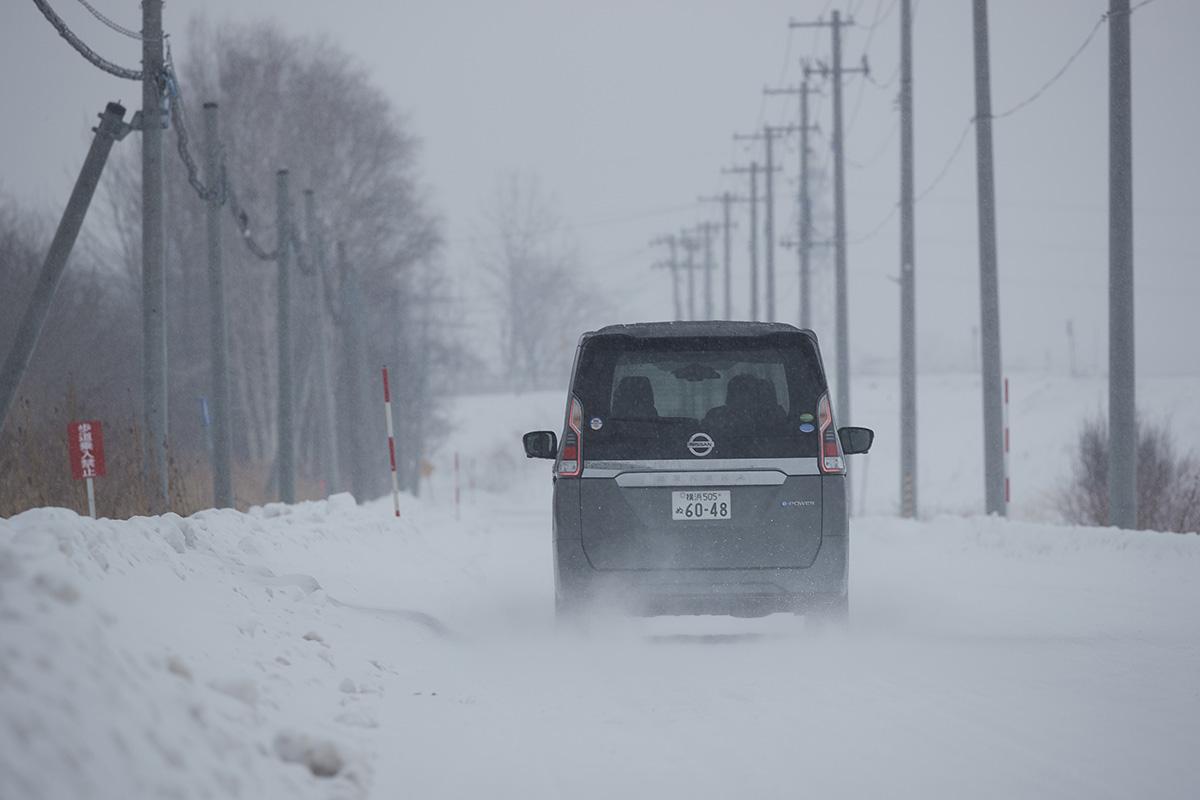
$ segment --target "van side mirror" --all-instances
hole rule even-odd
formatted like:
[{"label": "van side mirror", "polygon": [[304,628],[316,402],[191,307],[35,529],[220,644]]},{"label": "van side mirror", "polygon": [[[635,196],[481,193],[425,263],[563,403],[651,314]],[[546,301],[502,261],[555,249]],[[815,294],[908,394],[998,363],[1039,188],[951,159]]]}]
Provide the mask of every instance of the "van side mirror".
[{"label": "van side mirror", "polygon": [[553,459],[557,457],[558,446],[557,435],[551,431],[534,431],[523,434],[523,445],[527,458]]},{"label": "van side mirror", "polygon": [[873,442],[874,436],[874,431],[868,428],[847,426],[838,429],[838,434],[844,454],[848,455],[855,454],[863,454],[868,452]]}]

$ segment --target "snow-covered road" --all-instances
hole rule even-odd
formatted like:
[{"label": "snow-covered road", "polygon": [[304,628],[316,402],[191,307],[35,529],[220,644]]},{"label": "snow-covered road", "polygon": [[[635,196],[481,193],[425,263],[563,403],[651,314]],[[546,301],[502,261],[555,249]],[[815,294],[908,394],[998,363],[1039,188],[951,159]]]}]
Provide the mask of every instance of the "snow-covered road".
[{"label": "snow-covered road", "polygon": [[[1200,538],[946,516],[918,523],[870,516],[854,520],[851,571],[854,623],[848,632],[807,631],[802,619],[663,618],[604,621],[586,635],[556,636],[552,619],[546,464],[514,459],[491,491],[468,491],[458,520],[445,481],[433,483],[433,498],[405,501],[403,520],[389,518],[389,501],[354,507],[346,497],[296,506],[117,522],[85,520],[63,510],[30,511],[0,525],[0,798],[155,797],[878,797],[1195,797],[1200,791],[1200,579]],[[506,458],[501,442],[465,425],[462,434],[492,466]]]}]

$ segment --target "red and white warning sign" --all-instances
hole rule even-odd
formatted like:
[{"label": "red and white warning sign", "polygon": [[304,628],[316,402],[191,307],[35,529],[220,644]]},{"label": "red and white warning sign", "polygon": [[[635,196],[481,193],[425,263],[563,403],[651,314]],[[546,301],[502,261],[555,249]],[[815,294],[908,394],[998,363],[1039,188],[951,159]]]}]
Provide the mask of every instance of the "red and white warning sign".
[{"label": "red and white warning sign", "polygon": [[68,423],[68,440],[72,477],[77,480],[86,480],[89,510],[90,516],[95,517],[95,503],[93,478],[105,476],[105,464],[101,423],[97,420],[91,420]]}]

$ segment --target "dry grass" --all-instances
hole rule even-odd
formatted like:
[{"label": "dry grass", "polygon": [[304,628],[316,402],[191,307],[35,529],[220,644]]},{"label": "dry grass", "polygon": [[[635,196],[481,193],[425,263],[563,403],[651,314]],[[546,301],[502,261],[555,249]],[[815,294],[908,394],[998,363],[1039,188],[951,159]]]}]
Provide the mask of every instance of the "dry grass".
[{"label": "dry grass", "polygon": [[[1200,532],[1200,460],[1191,454],[1177,453],[1168,425],[1164,423],[1138,421],[1138,529],[1183,532]],[[1089,525],[1105,526],[1109,525],[1108,502],[1108,430],[1105,418],[1097,417],[1085,421],[1079,436],[1072,477],[1059,493],[1060,511],[1068,521]]]},{"label": "dry grass", "polygon": [[[84,515],[87,511],[85,482],[71,479],[66,428],[70,421],[82,418],[71,394],[63,404],[44,408],[24,399],[11,412],[10,418],[0,435],[0,518],[6,518],[32,508],[51,506],[71,508]],[[141,428],[131,417],[123,420],[103,420],[107,476],[95,480],[97,516],[119,519],[154,513],[157,493],[152,470],[144,467]],[[207,451],[203,450],[168,455],[169,510],[184,516],[212,506],[212,471]],[[237,508],[243,509],[277,499],[270,465],[234,464],[234,483]],[[321,496],[319,483],[298,477],[296,491],[298,499],[314,499]]]}]

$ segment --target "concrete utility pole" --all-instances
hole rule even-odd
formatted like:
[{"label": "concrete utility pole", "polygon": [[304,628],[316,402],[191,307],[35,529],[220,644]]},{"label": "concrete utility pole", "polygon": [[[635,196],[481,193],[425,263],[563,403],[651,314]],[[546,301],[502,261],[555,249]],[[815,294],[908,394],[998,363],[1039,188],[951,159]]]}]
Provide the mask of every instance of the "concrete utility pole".
[{"label": "concrete utility pole", "polygon": [[208,260],[208,277],[210,312],[210,345],[212,364],[211,388],[213,412],[212,439],[213,501],[216,508],[229,508],[234,506],[231,467],[232,435],[229,413],[230,395],[228,379],[228,355],[221,245],[222,182],[217,102],[206,102],[204,106],[206,149],[205,172],[210,193],[207,202],[206,228]]},{"label": "concrete utility pole", "polygon": [[809,183],[809,134],[818,129],[810,123],[809,106],[809,97],[813,92],[808,79],[813,71],[807,64],[804,69],[804,78],[800,86],[775,89],[763,89],[766,95],[798,95],[800,107],[799,141],[800,163],[797,198],[799,207],[797,248],[799,272],[799,324],[801,328],[811,328],[811,254],[812,246],[810,190]]},{"label": "concrete utility pole", "polygon": [[356,271],[350,268],[344,242],[338,241],[336,245],[336,259],[340,280],[344,352],[343,359],[349,406],[342,415],[349,432],[350,458],[348,468],[352,491],[361,502],[368,494],[368,478],[365,468],[364,455],[367,451],[367,444],[364,440],[362,420],[367,412],[366,393],[365,334],[363,330],[363,298]]},{"label": "concrete utility pole", "polygon": [[900,479],[901,515],[909,518],[917,516],[917,428],[915,330],[915,254],[913,118],[912,65],[912,31],[911,0],[900,0],[901,67],[900,76],[901,157],[900,206],[900,279],[901,297],[900,366],[901,399],[900,412],[901,451]]},{"label": "concrete utility pole", "polygon": [[715,267],[713,260],[712,247],[712,236],[718,227],[717,223],[705,222],[696,226],[697,232],[703,237],[704,259],[704,319],[709,320],[715,319],[712,286],[712,273]]},{"label": "concrete utility pole", "polygon": [[851,421],[847,262],[843,111],[843,91],[842,80],[845,73],[868,72],[865,62],[860,68],[844,68],[842,62],[841,31],[843,27],[853,25],[853,19],[842,20],[839,11],[833,11],[829,22],[821,21],[807,23],[791,22],[789,27],[830,27],[832,36],[832,93],[833,115],[832,146],[834,165],[834,243],[835,251],[837,362],[837,400],[835,415],[843,425]]},{"label": "concrete utility pole", "polygon": [[774,231],[774,174],[777,170],[774,163],[774,137],[794,132],[797,126],[775,126],[765,125],[760,133],[744,135],[734,134],[735,140],[763,140],[765,149],[765,222],[764,241],[766,276],[766,319],[770,322],[777,321],[775,310],[775,263],[774,258],[776,246]]},{"label": "concrete utility pole", "polygon": [[724,192],[722,196],[723,261],[724,320],[732,320],[731,287],[731,206],[734,196],[729,192]]},{"label": "concrete utility pole", "polygon": [[1130,0],[1110,0],[1109,17],[1110,70],[1109,75],[1109,164],[1110,168],[1109,207],[1109,268],[1110,272],[1109,305],[1109,522],[1121,528],[1137,528],[1138,516],[1137,480],[1137,423],[1135,365],[1132,171],[1132,129]]},{"label": "concrete utility pole", "polygon": [[162,0],[143,0],[142,46],[143,50],[142,112],[141,117],[142,144],[143,384],[144,425],[147,447],[147,473],[155,477],[157,494],[153,511],[166,511],[169,497],[168,472],[168,410],[167,405],[168,365],[167,342],[165,248],[163,195],[163,143],[164,113]]},{"label": "concrete utility pole", "polygon": [[983,426],[986,510],[988,514],[1006,515],[1002,409],[1003,396],[998,287],[998,268],[996,242],[996,223],[992,141],[990,83],[990,63],[987,12],[987,0],[974,0],[973,7],[975,80],[979,246],[980,254],[981,348],[983,411]]},{"label": "concrete utility pole", "polygon": [[811,150],[809,143],[809,134],[817,128],[809,122],[810,70],[806,65],[801,97],[801,138],[799,187],[800,205],[799,236],[798,245],[800,252],[800,327],[808,329],[812,327],[812,279],[811,261],[813,236],[812,230],[811,175],[809,160]]},{"label": "concrete utility pole", "polygon": [[755,321],[759,319],[758,302],[758,219],[757,210],[760,200],[758,196],[757,179],[761,168],[757,162],[751,162],[749,167],[733,167],[721,169],[723,174],[749,174],[749,196],[743,200],[749,204],[750,209],[749,232],[748,232],[750,264],[749,284],[750,290],[750,308],[749,319]]},{"label": "concrete utility pole", "polygon": [[1066,322],[1066,335],[1068,344],[1069,374],[1073,377],[1078,377],[1079,374],[1077,365],[1076,350],[1076,343],[1073,325],[1073,320],[1068,319]]},{"label": "concrete utility pole", "polygon": [[774,258],[776,247],[774,228],[774,205],[773,178],[774,168],[773,149],[774,139],[771,126],[764,126],[763,135],[765,147],[765,225],[764,234],[766,281],[766,322],[777,322],[775,311],[775,271]]},{"label": "concrete utility pole", "polygon": [[290,321],[290,289],[289,256],[291,245],[291,216],[288,189],[288,170],[280,169],[277,173],[277,331],[278,387],[277,452],[278,476],[281,502],[294,503],[294,442],[293,393]]},{"label": "concrete utility pole", "polygon": [[733,319],[731,292],[731,233],[733,226],[731,215],[732,204],[736,202],[747,202],[748,198],[727,191],[717,196],[701,196],[696,199],[701,202],[720,202],[722,206],[723,260],[724,319],[729,320]]},{"label": "concrete utility pole", "polygon": [[113,144],[127,134],[129,126],[123,121],[126,109],[117,103],[108,103],[95,130],[95,135],[57,228],[29,302],[0,373],[0,430],[2,430],[20,383],[37,343],[66,264],[85,217]]},{"label": "concrete utility pole", "polygon": [[694,257],[695,253],[701,246],[699,242],[691,232],[685,229],[679,234],[678,242],[685,252],[685,259],[683,266],[687,273],[687,311],[689,320],[696,320],[694,275],[696,267]]},{"label": "concrete utility pole", "polygon": [[669,259],[665,261],[659,261],[652,264],[652,268],[665,268],[670,270],[673,294],[674,319],[678,321],[683,319],[680,288],[678,275],[679,265],[677,258],[677,237],[673,234],[657,237],[649,242],[653,246],[665,244],[669,247]]},{"label": "concrete utility pole", "polygon": [[308,254],[315,270],[314,305],[316,312],[314,336],[318,390],[323,412],[322,419],[324,429],[319,438],[321,442],[323,475],[328,495],[339,490],[340,476],[333,384],[329,370],[326,337],[325,316],[321,310],[325,307],[323,302],[325,263],[324,243],[318,226],[314,191],[309,189],[304,192],[305,206],[305,226]]}]

